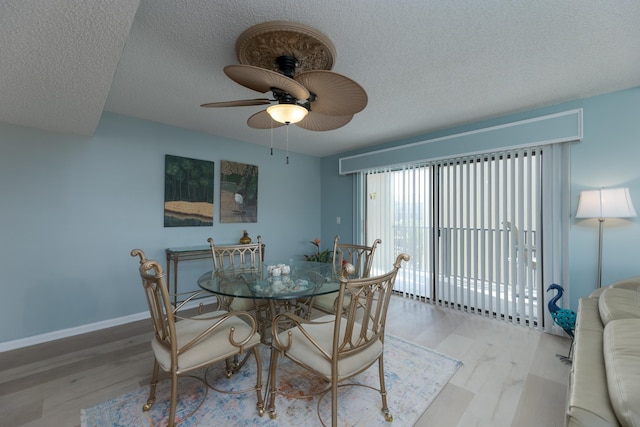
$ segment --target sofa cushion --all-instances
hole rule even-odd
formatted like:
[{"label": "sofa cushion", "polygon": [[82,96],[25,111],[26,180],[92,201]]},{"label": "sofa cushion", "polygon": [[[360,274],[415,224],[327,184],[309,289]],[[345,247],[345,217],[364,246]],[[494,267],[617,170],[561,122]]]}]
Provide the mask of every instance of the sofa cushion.
[{"label": "sofa cushion", "polygon": [[624,319],[611,321],[605,326],[603,337],[604,341],[603,345],[608,387],[611,403],[619,421],[624,427],[640,427],[640,319]]},{"label": "sofa cushion", "polygon": [[571,427],[576,426],[619,426],[618,422],[610,402],[604,363],[603,348],[603,326],[598,311],[598,299],[592,298],[580,298],[576,325],[573,362],[572,366],[567,415],[567,425]]},{"label": "sofa cushion", "polygon": [[613,288],[636,289],[640,289],[640,276],[635,276],[617,281],[610,284],[609,287]]},{"label": "sofa cushion", "polygon": [[600,287],[602,288],[598,288],[592,292],[589,296],[591,298],[599,298],[604,290],[609,288],[607,287]]},{"label": "sofa cushion", "polygon": [[611,288],[634,289],[640,289],[640,276],[634,276],[628,278],[617,281],[610,284],[606,287],[598,288],[591,293],[588,297],[595,298],[599,298],[602,292],[606,289]]},{"label": "sofa cushion", "polygon": [[606,288],[598,299],[600,316],[603,324],[605,325],[612,320],[627,319],[631,318],[636,319],[640,319],[640,289],[635,290],[619,288]]}]

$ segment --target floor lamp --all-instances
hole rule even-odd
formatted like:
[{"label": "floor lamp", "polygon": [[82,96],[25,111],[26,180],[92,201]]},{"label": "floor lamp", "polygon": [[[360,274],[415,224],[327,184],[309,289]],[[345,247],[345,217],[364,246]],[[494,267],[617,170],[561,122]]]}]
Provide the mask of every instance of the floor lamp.
[{"label": "floor lamp", "polygon": [[633,206],[628,188],[604,188],[597,190],[581,191],[578,206],[576,214],[576,218],[598,218],[599,224],[598,257],[598,288],[601,288],[602,272],[602,257],[603,223],[606,218],[625,218],[638,216]]}]

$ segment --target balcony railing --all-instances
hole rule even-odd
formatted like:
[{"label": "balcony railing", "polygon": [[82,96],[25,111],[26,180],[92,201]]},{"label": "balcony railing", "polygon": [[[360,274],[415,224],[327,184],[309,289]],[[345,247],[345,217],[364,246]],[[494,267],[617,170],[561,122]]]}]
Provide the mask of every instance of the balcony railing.
[{"label": "balcony railing", "polygon": [[[430,270],[431,259],[428,227],[421,228],[394,226],[394,247],[386,246],[394,253],[376,254],[376,260],[387,259],[394,254],[405,252],[411,255],[411,261],[400,271],[394,289],[406,295],[459,305],[468,309],[481,310],[491,310],[496,307],[509,308],[499,310],[513,316],[523,316],[535,320],[538,301],[536,246],[536,232],[532,230],[493,228],[444,227],[439,229],[438,237],[439,250],[435,258],[437,267],[434,280]],[[371,274],[382,273],[388,266],[376,264]],[[385,248],[384,242],[379,251]]]}]

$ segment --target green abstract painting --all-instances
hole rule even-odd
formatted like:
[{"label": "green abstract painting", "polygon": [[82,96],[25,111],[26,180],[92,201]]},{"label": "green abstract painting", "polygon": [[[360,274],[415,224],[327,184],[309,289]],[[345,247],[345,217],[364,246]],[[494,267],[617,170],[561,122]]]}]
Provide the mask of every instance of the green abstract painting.
[{"label": "green abstract painting", "polygon": [[165,160],[165,182],[164,227],[212,226],[214,215],[214,162],[166,155]]}]

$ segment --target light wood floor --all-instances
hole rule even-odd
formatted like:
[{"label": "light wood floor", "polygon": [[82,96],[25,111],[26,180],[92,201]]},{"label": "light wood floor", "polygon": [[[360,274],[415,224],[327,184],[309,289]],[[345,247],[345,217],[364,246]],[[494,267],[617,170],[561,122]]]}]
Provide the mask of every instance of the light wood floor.
[{"label": "light wood floor", "polygon": [[[392,297],[386,332],[461,360],[464,364],[415,425],[419,426],[440,427],[563,426],[565,401],[570,367],[562,363],[555,357],[556,353],[567,354],[569,343],[567,339],[496,321],[400,298]],[[151,324],[146,320],[117,327],[0,354],[0,425],[8,427],[19,426],[79,426],[81,409],[148,384],[152,363],[150,348]]]}]

